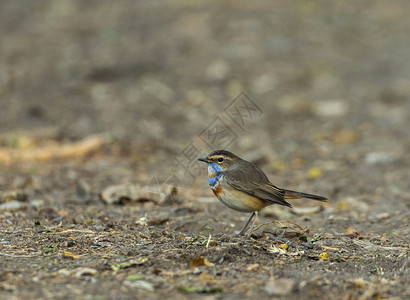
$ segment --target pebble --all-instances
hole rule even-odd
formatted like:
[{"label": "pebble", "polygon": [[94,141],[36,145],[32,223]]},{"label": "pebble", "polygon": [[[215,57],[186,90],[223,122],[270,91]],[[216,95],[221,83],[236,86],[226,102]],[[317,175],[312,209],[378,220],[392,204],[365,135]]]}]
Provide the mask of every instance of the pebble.
[{"label": "pebble", "polygon": [[293,289],[295,285],[295,281],[293,279],[285,278],[280,278],[282,279],[268,281],[266,284],[264,289],[266,293],[270,296],[283,296],[287,295],[292,292]]},{"label": "pebble", "polygon": [[329,100],[325,101],[321,101],[316,103],[313,108],[314,113],[319,116],[324,117],[340,117],[344,116],[348,113],[349,109],[349,106],[347,102],[343,100]]},{"label": "pebble", "polygon": [[27,208],[27,204],[19,201],[14,200],[0,204],[0,212],[5,211],[14,211]]},{"label": "pebble", "polygon": [[365,160],[366,163],[371,164],[387,163],[392,162],[395,158],[392,154],[383,152],[371,152],[366,155]]},{"label": "pebble", "polygon": [[257,77],[253,80],[251,84],[252,86],[252,92],[254,93],[263,94],[269,92],[273,90],[277,87],[278,83],[277,77],[272,74],[264,74],[262,75]]},{"label": "pebble", "polygon": [[210,80],[220,81],[226,79],[230,71],[230,67],[225,61],[221,60],[215,60],[208,65],[205,72],[207,78]]}]

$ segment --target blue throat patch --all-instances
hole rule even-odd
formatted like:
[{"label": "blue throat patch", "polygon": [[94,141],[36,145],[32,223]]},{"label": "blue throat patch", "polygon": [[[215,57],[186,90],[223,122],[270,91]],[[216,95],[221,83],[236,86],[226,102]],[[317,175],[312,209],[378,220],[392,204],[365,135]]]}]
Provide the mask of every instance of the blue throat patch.
[{"label": "blue throat patch", "polygon": [[208,177],[208,182],[211,187],[215,186],[222,175],[221,170],[221,169],[217,164],[212,162],[213,163],[208,163],[208,173],[215,173],[216,175],[214,178]]}]

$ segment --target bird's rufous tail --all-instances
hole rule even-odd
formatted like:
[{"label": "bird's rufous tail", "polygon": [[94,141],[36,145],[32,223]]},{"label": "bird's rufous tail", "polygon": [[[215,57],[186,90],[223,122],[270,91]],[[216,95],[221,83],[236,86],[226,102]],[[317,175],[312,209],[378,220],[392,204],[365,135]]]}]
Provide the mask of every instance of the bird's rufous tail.
[{"label": "bird's rufous tail", "polygon": [[327,201],[327,198],[320,196],[311,194],[303,193],[295,191],[283,189],[282,190],[284,193],[284,198],[287,199],[297,199],[306,198],[321,201]]}]

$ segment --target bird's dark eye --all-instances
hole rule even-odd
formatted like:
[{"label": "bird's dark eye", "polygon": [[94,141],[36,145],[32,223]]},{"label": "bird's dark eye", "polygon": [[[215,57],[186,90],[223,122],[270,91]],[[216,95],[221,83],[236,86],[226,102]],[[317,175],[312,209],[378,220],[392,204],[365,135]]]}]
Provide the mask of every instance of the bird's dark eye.
[{"label": "bird's dark eye", "polygon": [[220,156],[217,160],[219,161],[217,162],[223,162],[224,159],[221,157]]}]

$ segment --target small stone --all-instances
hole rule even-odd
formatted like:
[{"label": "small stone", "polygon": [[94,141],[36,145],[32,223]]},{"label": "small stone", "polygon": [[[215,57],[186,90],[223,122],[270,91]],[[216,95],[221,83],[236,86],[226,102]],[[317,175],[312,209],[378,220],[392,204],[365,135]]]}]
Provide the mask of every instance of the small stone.
[{"label": "small stone", "polygon": [[306,113],[312,111],[312,102],[304,98],[297,95],[287,95],[289,96],[284,96],[278,100],[278,107],[282,112],[287,113]]},{"label": "small stone", "polygon": [[76,278],[80,278],[84,276],[93,276],[97,274],[98,272],[97,270],[92,268],[86,267],[81,267],[74,270],[75,271],[74,275]]},{"label": "small stone", "polygon": [[339,117],[343,116],[347,114],[349,110],[349,106],[347,102],[343,100],[326,100],[328,101],[323,101],[317,102],[313,109],[316,115],[324,117]]},{"label": "small stone", "polygon": [[280,278],[282,279],[268,281],[266,284],[264,289],[266,293],[270,296],[284,296],[290,294],[293,289],[295,285],[295,281],[293,279],[285,278]]},{"label": "small stone", "polygon": [[252,91],[255,93],[266,93],[271,91],[275,89],[277,85],[277,78],[272,74],[263,74],[263,75],[256,77],[252,82]]},{"label": "small stone", "polygon": [[382,213],[380,213],[376,215],[376,217],[378,220],[385,219],[389,218],[390,216],[390,214],[386,212]]},{"label": "small stone", "polygon": [[388,163],[393,161],[394,160],[394,156],[392,154],[383,152],[371,152],[366,155],[365,160],[366,163],[371,164]]},{"label": "small stone", "polygon": [[20,201],[13,200],[8,202],[0,204],[0,212],[3,211],[14,211],[27,208],[27,204],[25,203],[20,202]]},{"label": "small stone", "polygon": [[224,80],[226,78],[230,71],[230,67],[225,61],[221,60],[215,60],[208,65],[205,72],[208,79],[218,81]]}]

